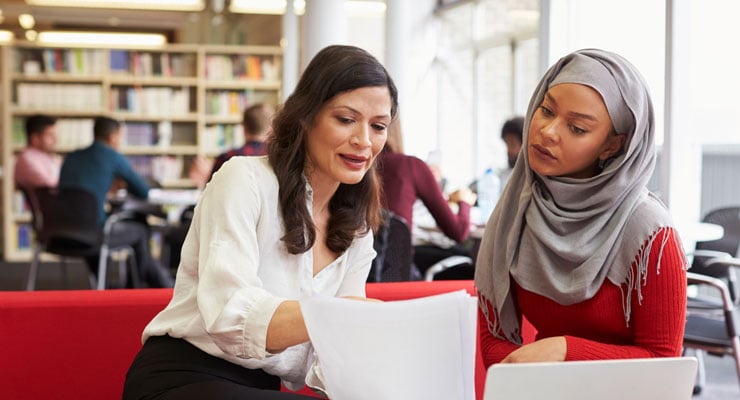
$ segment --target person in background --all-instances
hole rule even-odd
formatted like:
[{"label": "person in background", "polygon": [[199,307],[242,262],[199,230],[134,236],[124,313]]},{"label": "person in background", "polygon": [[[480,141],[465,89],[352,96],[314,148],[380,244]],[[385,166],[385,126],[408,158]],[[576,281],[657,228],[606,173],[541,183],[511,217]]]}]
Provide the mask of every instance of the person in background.
[{"label": "person in background", "polygon": [[264,103],[257,103],[245,109],[242,115],[242,125],[245,141],[244,145],[238,148],[231,149],[218,155],[213,161],[207,158],[199,156],[194,159],[188,174],[191,179],[202,189],[205,185],[227,160],[234,156],[255,156],[268,154],[265,143],[270,131],[271,120],[274,113],[274,109],[271,105]]},{"label": "person in background", "polygon": [[503,190],[513,169],[522,146],[524,117],[518,116],[506,121],[503,125],[501,131],[501,139],[505,142],[507,149],[507,156],[508,166],[499,172],[500,183]]},{"label": "person in background", "polygon": [[[416,246],[414,253],[414,264],[422,275],[432,265],[438,261],[452,255],[470,256],[468,250],[460,244],[467,238],[470,228],[470,210],[476,199],[475,195],[467,188],[458,189],[445,198],[438,180],[431,169],[423,160],[403,153],[402,134],[398,117],[389,128],[388,141],[379,159],[379,169],[383,185],[383,203],[385,208],[405,219],[410,229],[414,226],[413,213],[415,202],[419,199],[428,210],[440,231],[457,244],[445,248],[433,244],[429,245]],[[456,204],[458,209],[455,215],[448,202]],[[468,266],[467,271],[472,279],[472,266]]]},{"label": "person in background", "polygon": [[17,187],[29,190],[40,187],[57,187],[62,159],[55,151],[57,141],[56,126],[56,118],[39,114],[28,117],[25,124],[25,128],[27,140],[27,147],[17,155],[14,171],[14,180]]},{"label": "person in background", "polygon": [[[654,112],[646,83],[632,64],[617,54],[597,49],[584,49],[564,56],[547,71],[534,92],[526,117],[523,147],[507,186],[486,227],[476,265],[475,282],[479,295],[479,319],[481,348],[485,365],[509,363],[680,356],[686,311],[686,262],[677,232],[665,206],[645,188],[656,163]],[[535,342],[522,343],[521,320],[525,317],[538,332]]]},{"label": "person in background", "polygon": [[296,399],[308,397],[279,391],[281,382],[295,391],[306,384],[318,391],[323,390],[318,362],[314,357],[298,300],[309,293],[364,300],[365,285],[374,255],[372,231],[381,223],[380,184],[375,173],[375,161],[386,141],[386,131],[397,111],[397,90],[388,72],[373,56],[358,47],[334,45],[322,49],[307,66],[294,91],[274,119],[267,157],[235,157],[225,163],[202,193],[183,248],[172,300],[143,330],[143,347],[128,370],[123,395],[124,400],[151,398],[172,399]]},{"label": "person in background", "polygon": [[[94,141],[89,147],[75,151],[67,155],[62,166],[59,181],[59,186],[85,189],[95,196],[98,206],[98,224],[102,228],[107,218],[106,207],[107,195],[114,181],[125,183],[128,194],[141,199],[148,198],[149,186],[134,170],[125,156],[118,152],[122,139],[121,126],[118,121],[105,117],[97,117],[94,122]],[[139,274],[150,287],[172,287],[174,281],[170,273],[151,257],[149,246],[150,231],[145,222],[139,221],[123,221],[115,224],[111,236],[111,245],[129,245],[134,247]],[[98,257],[90,257],[87,262],[92,271],[97,274]]]},{"label": "person in background", "polygon": [[241,147],[229,150],[217,156],[214,161],[209,180],[215,172],[219,170],[223,164],[233,156],[250,156],[263,155],[267,154],[265,143],[270,131],[271,120],[274,113],[273,107],[267,104],[259,103],[249,107],[244,110],[243,115],[242,125],[245,138],[245,144]]}]

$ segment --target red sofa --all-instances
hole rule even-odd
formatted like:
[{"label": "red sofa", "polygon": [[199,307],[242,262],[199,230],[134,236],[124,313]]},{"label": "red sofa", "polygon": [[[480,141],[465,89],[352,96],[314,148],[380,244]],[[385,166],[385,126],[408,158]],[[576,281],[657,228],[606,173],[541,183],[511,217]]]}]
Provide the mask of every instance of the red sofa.
[{"label": "red sofa", "polygon": [[[19,400],[57,399],[92,400],[120,399],[126,371],[141,345],[140,338],[143,328],[168,302],[171,296],[171,289],[96,290],[17,292],[0,292],[0,398]],[[388,301],[414,298],[464,289],[473,295],[474,289],[472,281],[438,281],[432,282],[375,283],[367,285],[367,296]],[[479,358],[476,367],[476,387],[479,399],[482,395],[483,380],[485,372]]]}]

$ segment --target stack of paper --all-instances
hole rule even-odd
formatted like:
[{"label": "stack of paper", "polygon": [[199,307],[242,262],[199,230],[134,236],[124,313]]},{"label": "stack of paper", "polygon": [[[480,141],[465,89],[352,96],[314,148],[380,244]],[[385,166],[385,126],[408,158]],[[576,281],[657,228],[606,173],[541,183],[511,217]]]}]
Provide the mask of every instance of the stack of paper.
[{"label": "stack of paper", "polygon": [[310,338],[315,350],[327,394],[331,400],[410,400],[449,399],[470,400],[475,398],[474,387],[476,311],[476,300],[463,291],[410,300],[380,303],[367,302],[322,296],[314,296],[301,301],[301,307]]}]

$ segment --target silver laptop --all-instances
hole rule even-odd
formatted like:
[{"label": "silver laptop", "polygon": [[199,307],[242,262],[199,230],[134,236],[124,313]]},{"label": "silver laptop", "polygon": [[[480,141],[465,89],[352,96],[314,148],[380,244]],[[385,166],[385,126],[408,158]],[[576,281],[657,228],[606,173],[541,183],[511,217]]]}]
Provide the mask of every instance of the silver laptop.
[{"label": "silver laptop", "polygon": [[488,368],[483,400],[532,400],[537,399],[560,400],[625,400],[691,400],[698,362],[692,357],[668,358],[610,360],[509,364],[495,364]]}]

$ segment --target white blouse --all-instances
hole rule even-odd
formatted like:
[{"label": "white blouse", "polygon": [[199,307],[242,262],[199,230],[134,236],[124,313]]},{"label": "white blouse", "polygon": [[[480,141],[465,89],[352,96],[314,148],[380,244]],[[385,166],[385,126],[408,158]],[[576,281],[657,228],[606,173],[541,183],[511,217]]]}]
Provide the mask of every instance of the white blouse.
[{"label": "white blouse", "polygon": [[[173,296],[168,306],[155,317],[144,330],[142,341],[146,341],[148,337],[168,335],[186,340],[207,353],[251,369],[261,369],[282,379],[287,387],[297,390],[307,383],[311,386],[321,386],[313,372],[306,378],[314,358],[310,342],[293,346],[277,354],[266,352],[267,327],[278,305],[285,300],[297,300],[316,293],[335,296],[365,296],[365,282],[374,256],[372,232],[354,240],[350,247],[332,263],[313,277],[313,251],[295,255],[288,253],[280,239],[285,232],[279,207],[277,179],[266,157],[232,157],[214,176],[205,189],[196,207],[193,220],[183,245]],[[308,210],[312,210],[312,191],[308,186]]]}]

